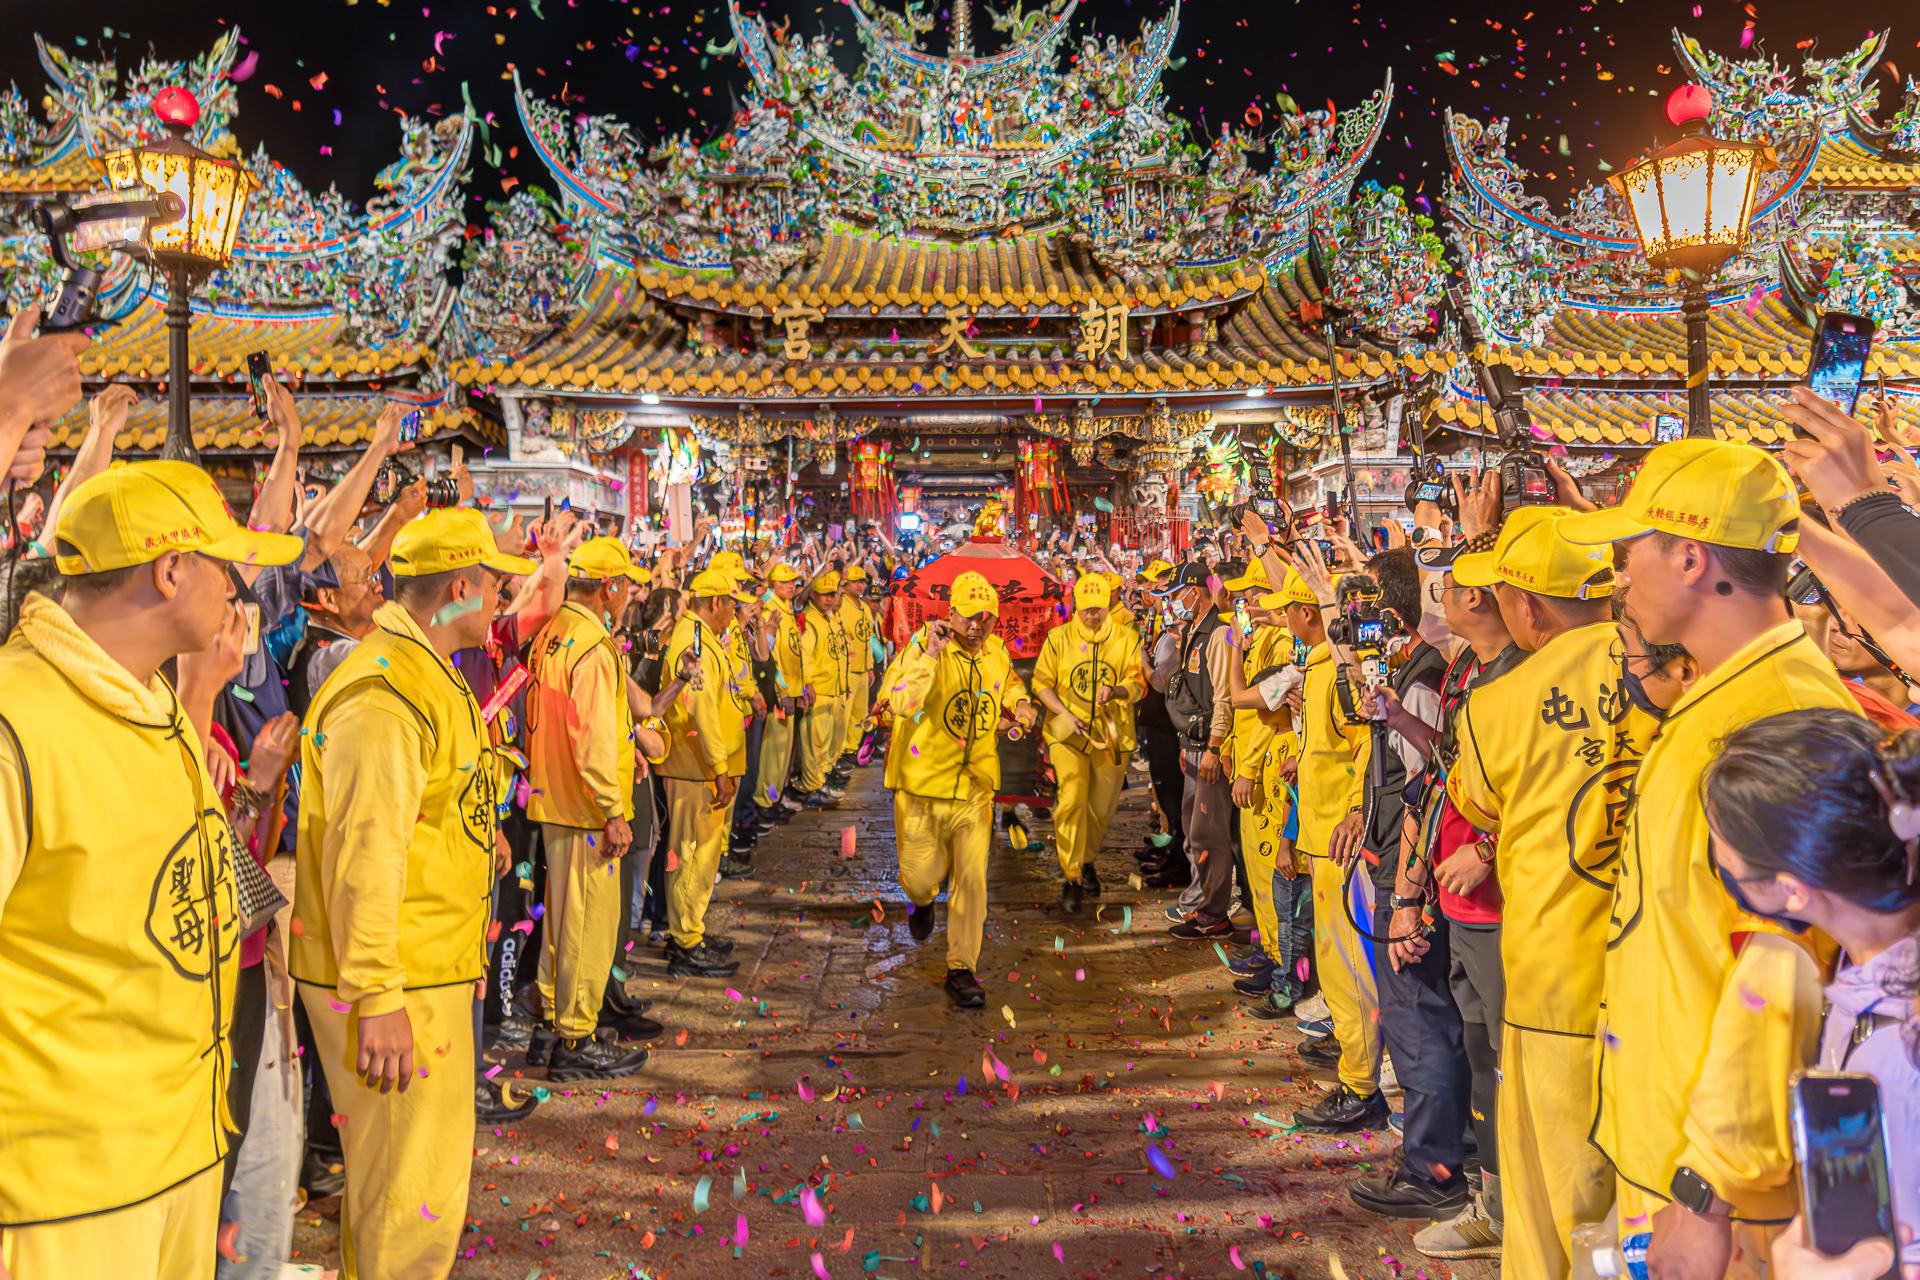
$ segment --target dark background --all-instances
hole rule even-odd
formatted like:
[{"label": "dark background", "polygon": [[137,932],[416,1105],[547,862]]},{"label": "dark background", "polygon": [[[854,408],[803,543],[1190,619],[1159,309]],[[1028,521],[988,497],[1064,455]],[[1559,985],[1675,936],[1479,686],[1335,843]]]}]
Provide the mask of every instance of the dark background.
[{"label": "dark background", "polygon": [[[1432,0],[1348,4],[1296,0],[1187,0],[1166,86],[1172,105],[1204,137],[1254,114],[1270,129],[1283,93],[1306,108],[1355,105],[1393,69],[1396,109],[1365,176],[1437,198],[1445,184],[1442,108],[1513,120],[1510,150],[1535,176],[1531,188],[1558,198],[1638,154],[1667,131],[1661,105],[1679,79],[1670,32],[1678,25],[1721,54],[1737,55],[1748,27],[1756,47],[1795,69],[1808,53],[1839,57],[1873,30],[1893,27],[1886,60],[1874,73],[1886,118],[1906,74],[1920,73],[1920,8],[1910,0],[1844,0],[1788,4],[1778,0],[1541,0],[1525,3]],[[29,33],[36,30],[77,56],[114,52],[124,68],[150,49],[164,58],[187,58],[205,49],[225,24],[238,24],[258,62],[240,88],[236,133],[248,153],[259,141],[315,190],[332,183],[357,203],[371,194],[373,173],[399,153],[394,109],[430,115],[459,110],[464,86],[481,115],[491,115],[491,146],[475,156],[470,213],[513,180],[532,185],[545,179],[514,116],[509,64],[549,100],[565,93],[571,111],[622,117],[648,141],[691,127],[702,140],[723,124],[748,78],[736,57],[704,52],[731,39],[725,4],[677,0],[499,0],[232,0],[222,5],[144,0],[5,1],[14,31],[0,47],[0,72],[38,101],[46,86]],[[839,37],[843,67],[858,63],[851,19],[839,0],[743,0],[807,34],[824,29]],[[1082,0],[1073,26],[1129,39],[1172,0]],[[975,43],[990,51],[999,39],[976,0]],[[931,39],[944,45],[944,20]]]}]

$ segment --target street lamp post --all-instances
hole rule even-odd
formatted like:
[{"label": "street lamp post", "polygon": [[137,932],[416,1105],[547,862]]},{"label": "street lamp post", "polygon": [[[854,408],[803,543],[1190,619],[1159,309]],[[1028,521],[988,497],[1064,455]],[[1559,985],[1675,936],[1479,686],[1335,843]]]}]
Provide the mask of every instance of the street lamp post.
[{"label": "street lamp post", "polygon": [[1716,139],[1705,132],[1711,97],[1701,85],[1683,85],[1667,102],[1668,119],[1686,132],[1684,137],[1614,174],[1608,182],[1624,200],[1647,262],[1655,268],[1679,272],[1684,281],[1682,311],[1688,342],[1688,437],[1711,437],[1707,339],[1708,284],[1723,264],[1745,246],[1759,175],[1777,166],[1773,150],[1769,145]]},{"label": "street lamp post", "polygon": [[228,263],[247,198],[260,184],[245,167],[202,151],[187,140],[187,132],[199,121],[200,106],[189,90],[173,85],[154,94],[153,107],[168,135],[156,142],[143,141],[104,156],[107,180],[115,190],[144,190],[175,196],[186,211],[181,219],[148,222],[143,239],[155,265],[165,272],[168,290],[165,312],[169,354],[169,416],[162,458],[198,462],[190,418],[188,333],[191,291],[200,280]]}]

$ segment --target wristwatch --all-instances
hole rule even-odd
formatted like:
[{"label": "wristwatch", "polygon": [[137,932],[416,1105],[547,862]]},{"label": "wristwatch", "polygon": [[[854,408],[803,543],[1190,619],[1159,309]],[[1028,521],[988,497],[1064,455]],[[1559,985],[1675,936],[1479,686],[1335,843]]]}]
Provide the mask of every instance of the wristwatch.
[{"label": "wristwatch", "polygon": [[1404,897],[1396,893],[1390,896],[1390,906],[1393,910],[1416,909],[1425,909],[1425,897]]},{"label": "wristwatch", "polygon": [[1691,1169],[1681,1166],[1676,1169],[1670,1184],[1670,1193],[1673,1201],[1697,1215],[1702,1216],[1727,1212],[1728,1205],[1717,1194],[1712,1186]]}]

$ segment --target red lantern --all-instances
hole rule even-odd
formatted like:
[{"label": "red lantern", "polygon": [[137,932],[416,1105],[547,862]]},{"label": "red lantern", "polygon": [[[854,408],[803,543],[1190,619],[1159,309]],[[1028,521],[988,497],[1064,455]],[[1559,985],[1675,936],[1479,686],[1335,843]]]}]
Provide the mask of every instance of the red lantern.
[{"label": "red lantern", "polygon": [[1712,106],[1712,95],[1706,87],[1697,83],[1688,83],[1678,86],[1669,97],[1666,104],[1666,114],[1671,123],[1677,127],[1683,127],[1692,122],[1707,119]]},{"label": "red lantern", "polygon": [[190,129],[198,122],[201,112],[200,105],[194,95],[183,86],[171,85],[158,90],[153,94],[152,104],[155,114],[164,124],[184,130]]}]

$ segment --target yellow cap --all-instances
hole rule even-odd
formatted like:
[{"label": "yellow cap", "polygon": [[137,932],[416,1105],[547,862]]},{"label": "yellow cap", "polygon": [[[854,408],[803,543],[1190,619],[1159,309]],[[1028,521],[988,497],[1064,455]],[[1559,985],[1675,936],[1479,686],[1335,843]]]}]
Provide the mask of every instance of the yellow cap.
[{"label": "yellow cap", "polygon": [[1271,584],[1263,562],[1259,560],[1250,561],[1241,576],[1222,582],[1223,588],[1230,592],[1241,592],[1257,588],[1262,589],[1269,589]]},{"label": "yellow cap", "polygon": [[737,579],[744,581],[750,578],[751,576],[740,553],[728,550],[717,553],[709,561],[709,568],[730,573]]},{"label": "yellow cap", "polygon": [[768,575],[769,582],[778,583],[800,580],[801,576],[799,572],[790,565],[783,563],[774,565]]},{"label": "yellow cap", "polygon": [[824,594],[836,592],[841,588],[841,576],[837,571],[828,570],[817,575],[812,584],[813,591],[817,594]]},{"label": "yellow cap", "polygon": [[740,590],[738,580],[732,572],[710,567],[693,577],[688,589],[692,596],[699,599],[729,598],[738,602],[751,603],[756,597]]},{"label": "yellow cap", "polygon": [[1125,580],[1121,574],[1109,571],[1100,574],[1107,582],[1112,591],[1117,592],[1123,587]]},{"label": "yellow cap", "polygon": [[1615,585],[1611,545],[1581,545],[1567,540],[1564,529],[1578,514],[1560,507],[1524,506],[1507,516],[1493,550],[1459,556],[1451,567],[1455,584],[1468,587],[1491,587],[1497,580],[1533,594],[1559,598],[1590,600],[1611,597]]},{"label": "yellow cap", "polygon": [[1149,583],[1157,583],[1173,571],[1173,564],[1163,559],[1155,559],[1142,570],[1140,576]]},{"label": "yellow cap", "polygon": [[178,461],[144,461],[114,467],[80,484],[64,503],[56,526],[56,566],[62,574],[98,573],[152,562],[167,552],[198,553],[226,561],[267,566],[289,564],[302,553],[300,538],[249,530],[234,520],[210,474],[195,465]]},{"label": "yellow cap", "polygon": [[984,612],[998,617],[1000,605],[999,595],[986,577],[979,572],[969,570],[958,575],[953,584],[951,598],[951,607],[964,617],[972,617]]},{"label": "yellow cap", "polygon": [[598,536],[585,541],[568,556],[568,572],[570,577],[596,580],[604,580],[623,576],[637,583],[651,582],[648,570],[634,564],[627,549],[616,537]]},{"label": "yellow cap", "polygon": [[405,525],[395,537],[389,561],[394,575],[404,577],[420,577],[479,566],[512,576],[531,574],[537,567],[534,561],[500,552],[493,533],[482,513],[473,508],[455,507],[433,510]]},{"label": "yellow cap", "polygon": [[1795,488],[1782,464],[1756,446],[1711,439],[1686,439],[1661,445],[1649,452],[1624,501],[1617,506],[1573,516],[1562,533],[1569,542],[1592,544],[1622,541],[1657,531],[1724,547],[1790,553],[1797,548],[1798,532],[1785,527],[1801,518]]},{"label": "yellow cap", "polygon": [[1279,597],[1279,603],[1268,607],[1279,608],[1292,604],[1316,605],[1318,602],[1315,594],[1296,570],[1289,569],[1280,589],[1263,598],[1263,606],[1266,600],[1275,596]]},{"label": "yellow cap", "polygon": [[1076,581],[1073,591],[1074,602],[1076,609],[1106,608],[1111,605],[1112,589],[1105,575],[1097,572],[1084,574]]},{"label": "yellow cap", "polygon": [[1259,597],[1256,603],[1259,608],[1271,612],[1277,612],[1283,609],[1289,604],[1295,602],[1284,590],[1268,592]]},{"label": "yellow cap", "polygon": [[855,564],[849,566],[846,570],[843,579],[845,583],[864,582],[869,580],[869,575],[862,565]]}]

